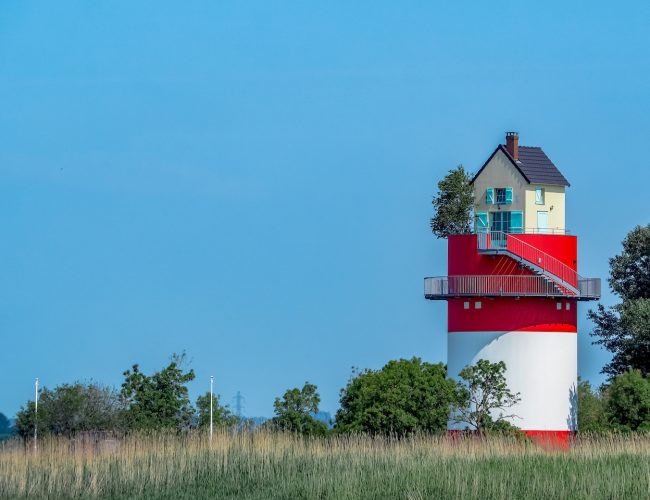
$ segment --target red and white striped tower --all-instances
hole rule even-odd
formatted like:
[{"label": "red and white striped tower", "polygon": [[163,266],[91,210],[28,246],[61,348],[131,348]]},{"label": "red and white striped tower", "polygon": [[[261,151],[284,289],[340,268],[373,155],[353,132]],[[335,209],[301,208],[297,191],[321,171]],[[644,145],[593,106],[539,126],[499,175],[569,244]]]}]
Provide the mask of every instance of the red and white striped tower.
[{"label": "red and white striped tower", "polygon": [[[577,236],[568,235],[564,227],[564,189],[569,184],[540,148],[518,147],[518,137],[515,133],[514,145],[508,139],[506,146],[500,145],[473,179],[475,199],[475,234],[453,235],[448,238],[448,276],[425,278],[425,298],[435,300],[446,300],[448,305],[448,375],[456,379],[461,369],[482,359],[505,362],[507,383],[512,392],[520,392],[521,402],[511,409],[516,416],[509,421],[535,438],[566,444],[571,433],[577,430],[577,301],[598,299],[600,295],[600,280],[583,278],[577,274]],[[450,422],[449,430],[462,430],[466,425]]]}]

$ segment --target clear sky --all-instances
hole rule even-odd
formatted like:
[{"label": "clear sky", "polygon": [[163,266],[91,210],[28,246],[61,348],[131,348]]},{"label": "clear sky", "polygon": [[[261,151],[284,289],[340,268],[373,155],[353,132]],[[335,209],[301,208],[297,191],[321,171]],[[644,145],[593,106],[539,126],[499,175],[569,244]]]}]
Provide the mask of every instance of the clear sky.
[{"label": "clear sky", "polygon": [[[422,277],[446,272],[446,242],[432,238],[428,225],[437,180],[458,163],[476,171],[509,130],[520,131],[520,144],[541,146],[569,180],[567,226],[579,236],[580,273],[607,278],[608,258],[619,251],[621,238],[635,225],[648,223],[650,108],[650,8],[648,2],[443,2],[380,2],[72,1],[68,2],[5,0],[0,7],[0,259],[1,411],[12,415],[32,394],[36,375],[48,387],[82,378],[119,386],[123,370],[138,361],[146,372],[162,367],[172,352],[186,350],[197,373],[191,396],[208,388],[210,374],[228,404],[238,389],[246,398],[246,415],[271,415],[274,397],[309,380],[320,387],[323,410],[334,412],[352,366],[378,368],[391,358],[419,356],[429,361],[446,361],[446,304],[423,299]],[[590,344],[586,305],[580,304],[579,367],[581,375],[599,384],[599,371],[609,356]]]}]

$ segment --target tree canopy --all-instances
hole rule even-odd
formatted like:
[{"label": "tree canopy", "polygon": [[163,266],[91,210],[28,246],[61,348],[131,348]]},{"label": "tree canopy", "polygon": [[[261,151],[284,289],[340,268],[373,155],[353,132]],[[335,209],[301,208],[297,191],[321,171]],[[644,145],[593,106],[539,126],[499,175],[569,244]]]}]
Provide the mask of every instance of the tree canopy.
[{"label": "tree canopy", "polygon": [[603,346],[613,354],[612,360],[601,370],[612,378],[631,369],[639,369],[644,376],[650,374],[650,224],[643,227],[637,226],[626,236],[622,243],[622,253],[610,259],[610,274],[609,283],[614,293],[620,297],[621,302],[608,308],[599,303],[597,310],[589,310],[589,318],[594,322],[595,327],[591,334],[596,339],[594,343]]},{"label": "tree canopy", "polygon": [[319,411],[320,397],[317,391],[317,386],[306,381],[301,390],[298,388],[289,389],[285,392],[282,398],[276,398],[274,404],[275,417],[270,422],[271,426],[280,430],[299,433],[305,435],[325,435],[328,429],[326,424],[313,417]]},{"label": "tree canopy", "polygon": [[627,431],[650,430],[650,381],[642,376],[640,370],[631,370],[615,377],[607,389],[606,413],[609,423],[614,429]]},{"label": "tree canopy", "polygon": [[70,436],[80,432],[91,431],[102,431],[115,430],[119,425],[121,405],[117,394],[113,389],[93,383],[84,383],[78,382],[73,384],[63,384],[51,390],[44,388],[40,391],[37,419],[35,413],[35,405],[32,400],[18,412],[16,418],[16,430],[21,437],[28,437],[34,435],[34,428],[37,422],[39,435],[46,435],[50,434]]},{"label": "tree canopy", "polygon": [[9,419],[2,413],[0,413],[0,439],[11,436],[14,430]]},{"label": "tree canopy", "polygon": [[519,393],[514,393],[508,388],[505,377],[506,365],[503,361],[493,363],[484,359],[479,359],[476,364],[465,367],[460,371],[459,375],[463,381],[459,388],[458,404],[453,418],[456,422],[467,424],[471,429],[481,432],[487,430],[511,427],[509,420],[517,416],[510,412],[512,407],[520,401]]},{"label": "tree canopy", "polygon": [[578,431],[582,432],[593,433],[601,432],[607,429],[608,426],[605,415],[605,402],[602,391],[594,390],[589,382],[584,380],[579,380],[577,392],[578,396],[577,415]]},{"label": "tree canopy", "polygon": [[190,426],[194,411],[189,399],[187,384],[195,378],[194,370],[184,371],[185,355],[174,354],[171,358],[169,365],[161,370],[149,376],[141,372],[138,364],[133,365],[132,369],[124,372],[125,379],[122,385],[121,398],[125,407],[125,419],[126,427],[132,429],[182,429]]},{"label": "tree canopy", "polygon": [[404,359],[389,361],[381,370],[372,370],[354,371],[352,377],[345,388],[341,390],[340,401],[341,406],[336,415],[336,430],[340,432],[362,432],[372,434],[389,434],[406,435],[417,431],[432,432],[440,432],[446,430],[450,409],[455,397],[455,381],[446,378],[446,368],[442,363],[432,364],[415,357],[409,360]]},{"label": "tree canopy", "polygon": [[[233,414],[228,406],[221,405],[217,394],[213,394],[212,405],[213,413],[213,425],[217,427],[233,427],[239,423],[239,418]],[[198,415],[198,419],[197,423],[198,427],[209,427],[210,423],[210,392],[206,392],[206,393],[198,397],[196,401],[196,408]]]},{"label": "tree canopy", "polygon": [[613,291],[623,300],[650,299],[650,224],[643,226],[636,226],[627,234],[622,243],[622,253],[610,259],[610,273],[609,284]]},{"label": "tree canopy", "polygon": [[448,173],[438,184],[438,191],[433,199],[434,215],[430,221],[430,227],[435,236],[439,238],[445,238],[453,234],[469,233],[471,229],[471,217],[474,200],[473,189],[471,185],[471,175],[460,165]]}]

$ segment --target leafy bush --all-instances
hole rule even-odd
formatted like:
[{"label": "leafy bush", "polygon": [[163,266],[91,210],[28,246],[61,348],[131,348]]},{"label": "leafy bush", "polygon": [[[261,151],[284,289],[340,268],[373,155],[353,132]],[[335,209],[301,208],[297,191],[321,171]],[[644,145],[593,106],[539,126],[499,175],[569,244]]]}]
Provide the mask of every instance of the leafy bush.
[{"label": "leafy bush", "polygon": [[451,405],[455,400],[455,382],[446,378],[446,367],[442,364],[432,364],[415,357],[409,360],[403,359],[390,361],[379,370],[354,371],[352,377],[345,388],[341,390],[340,402],[341,406],[336,415],[335,430],[339,432],[362,432],[372,434],[394,434],[402,436],[418,432],[442,432],[446,430]]}]

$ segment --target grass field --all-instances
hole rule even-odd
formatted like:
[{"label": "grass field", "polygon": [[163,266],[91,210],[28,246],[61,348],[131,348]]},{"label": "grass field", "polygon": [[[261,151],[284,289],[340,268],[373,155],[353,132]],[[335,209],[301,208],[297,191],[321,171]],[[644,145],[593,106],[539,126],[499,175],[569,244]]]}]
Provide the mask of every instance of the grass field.
[{"label": "grass field", "polygon": [[0,498],[28,497],[193,498],[400,498],[414,499],[435,498],[590,498],[648,498],[650,494],[650,436],[612,436],[577,440],[570,452],[546,451],[529,443],[497,438],[486,441],[471,439],[452,441],[444,437],[417,437],[402,441],[361,437],[340,437],[323,440],[305,440],[291,436],[260,433],[236,434],[218,433],[211,448],[205,435],[180,436],[139,436],[103,445],[58,439],[41,442],[37,453],[17,442],[4,444],[0,453]]}]

